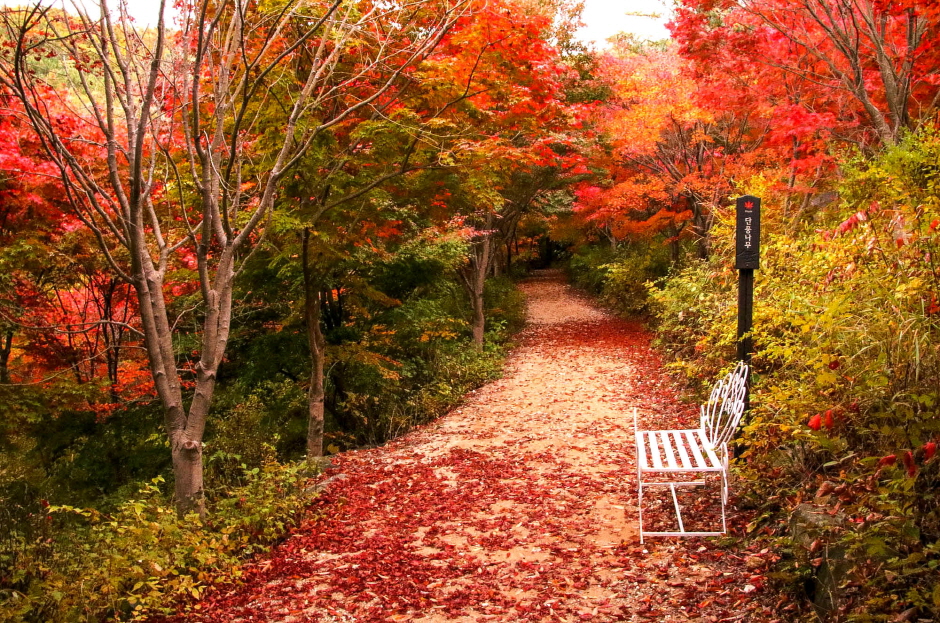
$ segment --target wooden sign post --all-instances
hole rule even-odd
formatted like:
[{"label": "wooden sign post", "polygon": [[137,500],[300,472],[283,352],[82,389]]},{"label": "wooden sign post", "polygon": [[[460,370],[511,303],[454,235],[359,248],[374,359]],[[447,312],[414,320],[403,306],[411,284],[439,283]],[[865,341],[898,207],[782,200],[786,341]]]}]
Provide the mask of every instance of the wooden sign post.
[{"label": "wooden sign post", "polygon": [[753,342],[750,334],[753,324],[754,270],[759,268],[760,222],[761,199],[757,197],[747,195],[736,199],[736,267],[739,271],[738,325],[737,331],[738,343],[738,360],[750,363]]}]

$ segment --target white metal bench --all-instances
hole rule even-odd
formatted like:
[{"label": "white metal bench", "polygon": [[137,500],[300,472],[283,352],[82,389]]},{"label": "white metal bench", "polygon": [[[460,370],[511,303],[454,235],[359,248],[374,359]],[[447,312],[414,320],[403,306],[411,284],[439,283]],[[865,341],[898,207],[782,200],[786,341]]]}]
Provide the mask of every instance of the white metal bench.
[{"label": "white metal bench", "polygon": [[[687,430],[638,430],[637,411],[634,407],[634,423],[637,460],[640,536],[640,542],[651,536],[713,536],[726,534],[725,507],[728,499],[729,471],[728,443],[737,428],[743,413],[749,366],[740,361],[735,369],[725,377],[713,388],[708,401],[701,407],[700,428]],[[686,531],[676,490],[679,486],[703,486],[708,473],[721,474],[721,531]],[[645,531],[643,521],[643,488],[652,486],[668,486],[671,490],[679,531]],[[703,475],[701,480],[688,480],[688,474]]]}]

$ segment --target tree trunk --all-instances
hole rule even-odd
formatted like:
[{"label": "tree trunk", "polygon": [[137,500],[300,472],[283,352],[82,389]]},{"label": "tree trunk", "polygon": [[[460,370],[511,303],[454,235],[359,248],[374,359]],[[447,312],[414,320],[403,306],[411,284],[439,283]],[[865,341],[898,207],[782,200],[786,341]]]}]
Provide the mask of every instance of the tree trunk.
[{"label": "tree trunk", "polygon": [[678,232],[670,236],[669,243],[671,265],[673,268],[678,267],[681,257],[681,247]]},{"label": "tree trunk", "polygon": [[9,360],[12,350],[12,342],[14,333],[12,329],[8,329],[2,334],[0,334],[0,384],[6,384],[10,383],[9,368]]},{"label": "tree trunk", "polygon": [[482,350],[484,341],[485,323],[485,319],[483,297],[483,288],[481,284],[479,288],[475,288],[471,295],[472,311],[471,327],[472,331],[472,338],[474,345],[477,350]]},{"label": "tree trunk", "polygon": [[162,293],[163,280],[151,265],[146,276],[139,256],[133,258],[135,275],[134,286],[138,301],[145,345],[155,389],[163,407],[165,426],[169,440],[174,473],[174,486],[177,509],[180,516],[194,509],[202,513],[201,490],[201,476],[194,475],[193,470],[201,464],[201,444],[184,434],[187,418],[183,403],[181,387],[176,369],[176,360]]},{"label": "tree trunk", "polygon": [[693,211],[692,226],[697,238],[696,245],[697,255],[699,259],[708,259],[710,253],[709,224],[709,220],[704,210],[700,201],[694,197],[689,197],[689,201]]},{"label": "tree trunk", "polygon": [[[609,225],[605,225],[600,228],[600,232],[607,238],[610,245],[611,251],[616,251],[618,248],[619,242],[617,238]],[[547,235],[545,238],[547,239]]]},{"label": "tree trunk", "polygon": [[181,515],[191,512],[197,512],[201,518],[205,516],[202,445],[201,440],[188,439],[185,434],[176,434],[171,445],[171,453],[174,472],[174,487],[177,504],[177,511]]},{"label": "tree trunk", "polygon": [[101,305],[101,318],[110,322],[103,326],[102,334],[104,341],[104,348],[107,374],[109,382],[109,392],[110,398],[113,403],[119,402],[120,398],[118,391],[120,358],[123,329],[111,322],[115,320],[115,296],[122,284],[120,280],[112,277],[102,292]]},{"label": "tree trunk", "polygon": [[[164,280],[162,271],[156,269],[143,241],[145,228],[133,229],[130,246],[135,277],[134,285],[138,300],[145,344],[156,391],[162,403],[174,470],[174,489],[178,514],[197,512],[201,517],[205,516],[202,454],[204,430],[214,392],[218,369],[226,348],[230,329],[235,268],[234,263],[235,248],[231,244],[222,250],[215,268],[215,278],[209,287],[204,287],[205,317],[202,322],[201,356],[195,367],[196,375],[193,397],[188,409],[184,405],[181,379],[178,372],[171,324],[163,293]],[[199,257],[200,263],[205,263],[205,257]]]},{"label": "tree trunk", "polygon": [[493,235],[489,230],[492,226],[492,215],[487,218],[486,225],[487,231],[481,234],[472,244],[471,251],[468,264],[460,272],[461,280],[470,298],[472,312],[471,317],[471,329],[474,346],[477,350],[482,350],[484,341],[485,323],[484,302],[483,298],[485,279],[488,273],[493,254]]},{"label": "tree trunk", "polygon": [[512,249],[512,238],[506,240],[505,244],[506,246],[506,270],[507,274],[511,274],[512,258],[513,258]]},{"label": "tree trunk", "polygon": [[317,328],[311,331],[308,327],[308,339],[311,343],[311,368],[310,383],[308,391],[308,422],[307,445],[307,460],[323,457],[324,409],[325,398],[324,385],[324,349],[323,337],[318,325],[320,321],[314,316],[308,316],[308,323]]},{"label": "tree trunk", "polygon": [[325,400],[324,381],[324,367],[325,341],[321,328],[321,302],[319,289],[315,285],[309,260],[309,248],[310,228],[304,228],[302,235],[302,259],[304,290],[304,307],[306,328],[311,357],[311,370],[308,393],[307,461],[323,457],[324,405]]}]

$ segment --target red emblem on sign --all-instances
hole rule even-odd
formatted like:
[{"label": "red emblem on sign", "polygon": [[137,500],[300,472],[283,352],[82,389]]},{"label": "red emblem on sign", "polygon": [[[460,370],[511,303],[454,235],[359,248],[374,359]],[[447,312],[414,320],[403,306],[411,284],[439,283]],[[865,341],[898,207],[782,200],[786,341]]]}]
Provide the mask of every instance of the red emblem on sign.
[{"label": "red emblem on sign", "polygon": [[745,208],[748,209],[753,209],[754,205],[754,203],[750,201],[746,202],[745,203]]}]

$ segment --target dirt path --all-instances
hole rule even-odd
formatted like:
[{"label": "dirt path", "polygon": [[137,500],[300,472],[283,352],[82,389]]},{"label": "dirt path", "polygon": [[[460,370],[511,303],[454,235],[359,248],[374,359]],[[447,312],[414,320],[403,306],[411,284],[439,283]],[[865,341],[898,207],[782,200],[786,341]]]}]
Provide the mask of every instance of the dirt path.
[{"label": "dirt path", "polygon": [[529,323],[507,365],[505,377],[474,392],[462,407],[384,447],[348,453],[338,457],[328,475],[333,479],[317,503],[325,513],[248,571],[244,587],[201,604],[206,614],[186,618],[193,621],[409,621],[425,623],[452,621],[771,621],[753,599],[761,590],[760,557],[724,551],[712,540],[648,541],[645,547],[638,544],[631,408],[638,404],[646,428],[694,421],[695,407],[679,405],[642,328],[604,314],[571,291],[556,274],[548,273],[522,284],[529,301]]}]

